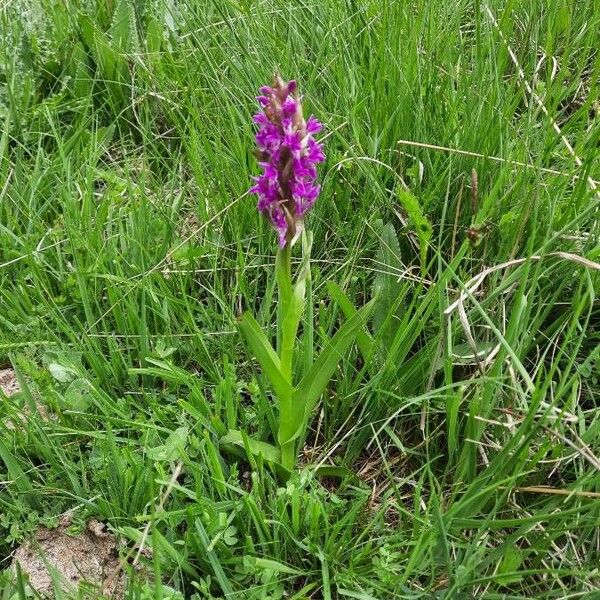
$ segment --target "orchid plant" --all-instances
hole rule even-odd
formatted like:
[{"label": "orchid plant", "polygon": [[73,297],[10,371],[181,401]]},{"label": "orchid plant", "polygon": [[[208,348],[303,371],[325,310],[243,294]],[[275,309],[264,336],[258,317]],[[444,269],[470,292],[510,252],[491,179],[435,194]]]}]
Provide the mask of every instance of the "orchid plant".
[{"label": "orchid plant", "polygon": [[[258,163],[262,170],[250,191],[258,196],[258,211],[269,221],[276,233],[279,246],[276,259],[275,273],[278,292],[276,349],[272,346],[268,336],[250,313],[246,312],[239,321],[239,327],[249,349],[260,365],[278,402],[279,416],[276,446],[257,440],[251,440],[242,432],[230,431],[222,441],[244,447],[247,453],[261,456],[287,474],[295,468],[299,443],[306,435],[312,413],[341,359],[363,327],[370,311],[370,304],[354,313],[331,339],[327,339],[319,356],[313,361],[312,338],[303,341],[310,346],[309,360],[299,381],[295,374],[298,333],[307,302],[312,308],[312,298],[306,298],[310,275],[310,256],[313,235],[304,228],[305,218],[319,195],[320,187],[317,183],[317,164],[324,161],[323,145],[313,137],[323,129],[321,124],[313,115],[305,120],[295,81],[284,82],[277,74],[272,85],[261,87],[258,99],[260,110],[253,120],[258,126],[256,137]],[[296,275],[292,275],[292,247],[302,238],[302,257]],[[313,333],[312,323],[305,321],[303,331]]]}]

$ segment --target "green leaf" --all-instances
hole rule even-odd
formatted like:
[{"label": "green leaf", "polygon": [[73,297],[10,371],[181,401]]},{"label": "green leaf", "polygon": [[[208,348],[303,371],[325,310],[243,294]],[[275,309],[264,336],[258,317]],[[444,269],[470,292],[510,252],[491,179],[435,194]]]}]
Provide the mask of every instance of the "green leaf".
[{"label": "green leaf", "polygon": [[228,433],[219,440],[219,446],[224,451],[239,458],[247,460],[252,464],[256,458],[261,458],[269,464],[279,476],[285,478],[289,477],[290,471],[283,466],[281,459],[281,453],[279,449],[271,444],[250,438],[245,432],[236,430],[229,430]]},{"label": "green leaf", "polygon": [[402,293],[404,285],[399,281],[399,276],[403,269],[400,257],[400,249],[396,232],[394,227],[390,222],[382,227],[380,237],[380,247],[376,259],[377,273],[373,286],[373,294],[376,299],[373,317],[373,328],[377,337],[383,344],[384,348],[389,349],[392,345],[401,316],[401,312],[398,307],[398,300]]},{"label": "green leaf", "polygon": [[[150,11],[147,16],[148,22],[146,28],[146,34],[145,38],[146,46],[146,50],[148,54],[148,58],[152,60],[158,58],[151,55],[160,52],[164,39],[163,25],[162,24],[157,16]],[[161,8],[164,10],[164,6]]]},{"label": "green leaf", "polygon": [[281,370],[280,360],[259,325],[250,313],[245,313],[239,321],[239,328],[247,343],[250,350],[259,363],[270,382],[277,397],[281,399],[289,397],[292,392],[292,387],[290,383],[284,376]]},{"label": "green leaf", "polygon": [[308,259],[310,254],[310,249],[312,245],[312,231],[308,234],[303,234],[302,241],[303,253],[303,257],[307,257],[307,273],[305,277],[306,294],[309,300],[305,305],[305,310],[303,322],[303,344],[304,348],[300,375],[309,371],[314,361],[314,310],[312,284],[312,277],[310,269],[310,263]]},{"label": "green leaf", "polygon": [[87,410],[91,403],[93,388],[90,382],[84,379],[77,379],[71,382],[64,394],[64,399],[68,409],[83,412]]},{"label": "green leaf", "polygon": [[[156,558],[168,566],[175,565],[193,577],[200,577],[199,573],[181,553],[180,548],[177,548],[158,531],[158,528],[154,527],[152,533],[152,543]],[[119,533],[131,540],[137,544],[141,542],[143,534],[137,529],[127,526],[119,528]]]},{"label": "green leaf", "polygon": [[[330,296],[340,308],[347,319],[353,317],[358,311],[354,306],[350,300],[342,290],[336,283],[329,281],[326,285]],[[373,348],[373,340],[366,328],[360,330],[356,337],[357,344],[366,362],[368,362],[372,354]]]},{"label": "green leaf", "polygon": [[17,460],[12,454],[0,438],[0,458],[4,463],[7,469],[9,479],[13,482],[18,491],[25,494],[31,503],[35,508],[39,508],[39,502],[36,495],[33,492],[33,487],[29,479]]},{"label": "green leaf", "polygon": [[448,535],[445,524],[444,519],[440,505],[438,496],[434,493],[431,500],[431,508],[435,521],[434,536],[436,541],[433,541],[432,550],[437,564],[443,565],[446,569],[450,564],[450,550],[448,542]]},{"label": "green leaf", "polygon": [[454,364],[459,365],[466,365],[477,364],[477,362],[485,359],[494,349],[498,345],[494,342],[489,342],[477,341],[475,346],[476,354],[470,344],[466,343],[463,343],[455,345],[452,350],[452,359]]},{"label": "green leaf", "polygon": [[359,479],[356,474],[345,466],[329,465],[315,465],[317,466],[306,465],[305,469],[314,473],[318,477],[325,477],[343,480],[350,479],[358,483]]},{"label": "green leaf", "polygon": [[506,544],[506,550],[498,568],[498,573],[502,576],[501,580],[503,584],[507,585],[511,583],[517,583],[523,579],[523,575],[518,572],[519,567],[520,568],[524,558],[522,551],[517,547]]},{"label": "green leaf", "polygon": [[65,366],[58,363],[48,363],[48,369],[55,380],[61,383],[68,383],[73,379],[75,375],[71,369]]},{"label": "green leaf", "polygon": [[171,461],[180,457],[181,453],[185,451],[189,431],[188,427],[183,426],[171,433],[164,444],[147,450],[148,457],[154,461]]},{"label": "green leaf", "polygon": [[287,304],[283,312],[281,361],[288,373],[291,382],[291,374],[293,358],[293,353],[298,329],[305,305],[306,288],[310,275],[310,256],[312,244],[312,234],[310,233],[303,235],[303,256],[296,281],[292,288]]},{"label": "green leaf", "polygon": [[120,0],[117,5],[113,14],[113,18],[109,32],[112,38],[114,45],[122,52],[130,52],[136,49],[137,43],[137,35],[134,10],[132,5],[129,0]]},{"label": "green leaf", "polygon": [[282,344],[281,348],[282,366],[286,365],[289,377],[291,380],[291,375],[293,359],[293,355],[299,324],[304,310],[305,302],[305,291],[306,281],[299,281],[294,287],[285,311],[283,314],[282,331]]},{"label": "green leaf", "polygon": [[419,241],[421,265],[423,272],[426,264],[428,244],[432,236],[433,227],[426,217],[418,200],[412,193],[402,187],[396,188],[396,194],[400,202],[408,215],[417,235]]},{"label": "green leaf", "polygon": [[310,594],[318,584],[317,582],[311,582],[303,587],[297,592],[292,596],[291,596],[289,600],[306,600],[312,597]]},{"label": "green leaf", "polygon": [[[279,463],[280,459],[280,452],[278,448],[269,443],[256,440],[244,435],[243,433],[237,430],[229,430],[228,433],[219,440],[219,446],[234,446],[238,449],[237,454],[243,456],[245,453],[246,445],[248,446],[253,455],[257,456],[261,455],[266,461],[274,463]],[[246,444],[244,442],[244,438],[246,438]]]},{"label": "green leaf", "polygon": [[79,19],[79,29],[81,37],[96,65],[100,76],[109,90],[115,101],[122,103],[126,98],[126,88],[121,84],[128,79],[128,63],[123,51],[113,47],[114,41],[107,36],[88,15],[81,15]]},{"label": "green leaf", "polygon": [[300,436],[307,423],[309,416],[341,360],[361,329],[367,321],[373,307],[373,300],[363,307],[344,324],[333,337],[327,347],[323,349],[310,370],[304,377],[294,392],[292,398],[292,405],[302,407],[304,416],[301,422],[295,423],[287,429],[285,439],[279,439],[280,443],[288,442]]},{"label": "green leaf", "polygon": [[[18,600],[27,600],[28,596],[25,590],[24,579],[19,561],[15,559],[15,570]],[[13,595],[12,598],[16,598]]]},{"label": "green leaf", "polygon": [[208,534],[202,523],[201,519],[197,518],[195,522],[197,532],[200,538],[201,543],[206,550],[207,557],[215,575],[215,577],[226,597],[233,597],[235,594],[232,586],[222,566],[219,558],[214,549],[210,548],[210,539]]},{"label": "green leaf", "polygon": [[304,575],[303,572],[275,560],[250,556],[244,556],[245,560],[253,567],[259,569],[268,570],[277,573],[281,573],[298,576]]},{"label": "green leaf", "polygon": [[75,98],[83,98],[92,93],[93,86],[93,82],[89,72],[87,54],[82,43],[79,41],[74,44],[70,58],[70,71],[74,74],[70,82]]}]

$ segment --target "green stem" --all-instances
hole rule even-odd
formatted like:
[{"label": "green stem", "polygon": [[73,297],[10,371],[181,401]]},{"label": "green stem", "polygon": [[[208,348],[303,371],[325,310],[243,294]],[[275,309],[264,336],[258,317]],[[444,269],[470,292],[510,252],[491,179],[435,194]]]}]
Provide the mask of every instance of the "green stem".
[{"label": "green stem", "polygon": [[278,251],[276,262],[276,277],[278,288],[277,330],[278,334],[277,345],[281,374],[289,384],[289,391],[284,392],[284,397],[279,396],[279,426],[278,437],[280,445],[282,465],[289,470],[294,470],[298,443],[298,432],[303,428],[304,414],[303,404],[295,401],[294,396],[293,367],[298,330],[305,304],[306,285],[310,276],[309,264],[311,236],[303,240],[303,259],[294,285],[292,281],[291,262],[291,250],[288,244]]},{"label": "green stem", "polygon": [[295,440],[281,445],[281,465],[289,471],[293,471],[295,467],[296,459],[296,455]]},{"label": "green stem", "polygon": [[291,384],[292,368],[292,354],[289,349],[290,345],[290,340],[288,340],[285,332],[284,323],[289,311],[293,291],[292,287],[291,264],[291,251],[289,245],[288,245],[278,251],[276,261],[276,275],[279,297],[277,315],[277,350],[280,357],[282,373]]},{"label": "green stem", "polygon": [[[290,312],[293,292],[291,269],[291,250],[288,244],[278,251],[276,261],[276,277],[278,289],[277,326],[277,350],[280,360],[282,374],[291,385],[292,383],[292,371],[294,340],[289,339],[290,332],[286,326],[286,320]],[[295,441],[285,442],[280,445],[281,455],[281,463],[287,470],[292,471],[295,466],[296,457],[295,448]],[[286,429],[285,423],[290,415],[292,396],[278,399],[280,412],[279,421],[279,435],[280,439],[284,438]]]}]

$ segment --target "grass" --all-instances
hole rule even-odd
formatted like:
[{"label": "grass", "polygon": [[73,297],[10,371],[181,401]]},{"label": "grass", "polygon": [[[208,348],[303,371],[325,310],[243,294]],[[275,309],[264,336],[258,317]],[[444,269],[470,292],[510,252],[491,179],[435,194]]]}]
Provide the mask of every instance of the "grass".
[{"label": "grass", "polygon": [[[540,0],[360,1],[208,0],[202,3],[17,0],[0,8],[0,364],[18,372],[23,391],[0,404],[0,559],[2,598],[20,598],[25,593],[9,569],[13,548],[69,510],[80,525],[92,517],[107,523],[135,556],[141,538],[152,551],[142,575],[130,572],[129,598],[595,598],[599,590],[600,348],[598,191],[599,161],[600,8],[596,0]],[[301,455],[302,468],[284,486],[261,460],[225,453],[217,441],[231,427],[272,442],[277,411],[235,325],[238,313],[250,308],[263,326],[274,322],[274,236],[246,192],[256,167],[252,151],[254,93],[276,70],[299,81],[308,109],[326,123],[327,162],[321,170],[323,193],[309,221],[313,236],[314,347],[321,348],[344,319],[344,296],[358,307],[380,292],[371,324],[372,352],[362,353],[366,336],[348,353],[321,401]],[[315,465],[344,467],[344,477],[322,477]]]}]

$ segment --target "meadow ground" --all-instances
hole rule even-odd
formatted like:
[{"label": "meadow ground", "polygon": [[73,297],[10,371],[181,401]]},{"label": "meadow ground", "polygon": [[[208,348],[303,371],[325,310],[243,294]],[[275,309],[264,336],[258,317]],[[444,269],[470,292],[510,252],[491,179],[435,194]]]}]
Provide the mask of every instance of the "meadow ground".
[{"label": "meadow ground", "polygon": [[[0,405],[0,599],[28,598],[27,577],[12,565],[15,551],[29,540],[65,537],[61,527],[81,540],[116,540],[129,598],[360,598],[600,598],[600,365],[599,248],[600,8],[597,0],[298,0],[205,0],[196,3],[165,0],[13,0],[0,7],[0,367],[5,370]],[[247,191],[257,167],[253,152],[255,93],[276,71],[298,80],[307,110],[323,121],[327,162],[319,168],[323,191],[307,222],[314,233],[311,299],[299,346],[305,354],[324,349],[351,309],[377,297],[369,329],[345,355],[319,404],[299,456],[300,468],[286,482],[252,452],[230,453],[220,438],[232,427],[267,442],[274,440],[277,406],[257,363],[251,359],[236,327],[239,312],[250,309],[265,328],[274,322],[277,296],[272,277],[277,241]],[[113,567],[106,590],[124,580]],[[69,597],[53,572],[56,598]]]}]

